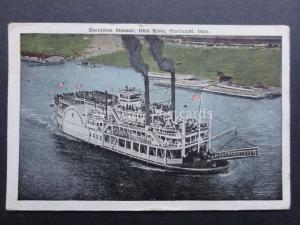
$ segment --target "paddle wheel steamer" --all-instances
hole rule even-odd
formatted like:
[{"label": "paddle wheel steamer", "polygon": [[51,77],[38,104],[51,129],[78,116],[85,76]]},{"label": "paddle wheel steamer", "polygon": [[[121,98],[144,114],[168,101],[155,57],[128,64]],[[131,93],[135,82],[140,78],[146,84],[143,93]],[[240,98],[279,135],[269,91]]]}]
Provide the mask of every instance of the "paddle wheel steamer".
[{"label": "paddle wheel steamer", "polygon": [[175,108],[166,104],[156,103],[145,105],[143,94],[140,90],[133,88],[125,87],[125,89],[121,90],[115,95],[100,91],[80,91],[69,93],[57,94],[54,99],[54,104],[53,120],[56,126],[64,133],[72,136],[88,143],[98,146],[101,151],[107,150],[112,151],[150,165],[183,172],[202,173],[210,173],[223,172],[227,170],[229,165],[228,160],[258,156],[259,152],[258,146],[245,147],[215,152],[212,146],[212,140],[221,136],[225,133],[212,137],[212,112],[207,112],[199,107],[199,118],[174,116]]}]

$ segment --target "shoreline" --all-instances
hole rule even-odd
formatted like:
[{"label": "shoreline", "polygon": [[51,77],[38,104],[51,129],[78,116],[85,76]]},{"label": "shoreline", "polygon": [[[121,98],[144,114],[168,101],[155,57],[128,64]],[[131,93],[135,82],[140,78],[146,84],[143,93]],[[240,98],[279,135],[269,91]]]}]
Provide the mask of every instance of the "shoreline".
[{"label": "shoreline", "polygon": [[[240,97],[244,98],[257,99],[272,98],[281,96],[281,92],[279,87],[268,86],[264,88],[260,88],[252,86],[246,86],[235,84],[225,83],[214,80],[206,79],[199,79],[199,75],[189,74],[184,74],[176,73],[176,82],[175,84],[177,88],[182,88],[202,91],[216,94],[227,95],[235,97]],[[149,78],[153,81],[154,85],[165,86],[170,86],[170,81],[171,75],[166,72],[154,72],[150,71],[148,74]],[[112,64],[111,65],[91,63],[78,58],[76,59],[70,59],[63,62],[75,63],[77,65],[95,68],[104,66],[117,67],[115,68],[128,69],[124,67],[119,67]],[[48,63],[50,64],[31,62],[34,64],[32,66],[43,66],[60,65],[55,63]],[[25,62],[25,60],[21,60]]]},{"label": "shoreline", "polygon": [[[178,78],[177,76],[175,86],[179,88],[191,89],[196,90],[217,94],[226,95],[245,98],[255,99],[272,98],[281,96],[281,91],[279,87],[269,86],[265,87],[245,86],[227,82],[221,82],[216,80],[202,79],[195,79],[196,76],[191,74],[180,74]],[[154,85],[166,86],[170,86],[170,75],[162,73],[154,73],[150,72],[149,75],[154,81]]]}]

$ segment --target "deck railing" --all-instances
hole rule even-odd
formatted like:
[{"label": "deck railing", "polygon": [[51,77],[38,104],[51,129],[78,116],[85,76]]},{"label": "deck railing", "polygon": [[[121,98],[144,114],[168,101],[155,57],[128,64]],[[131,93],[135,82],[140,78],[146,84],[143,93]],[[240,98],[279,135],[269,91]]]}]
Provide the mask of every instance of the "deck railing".
[{"label": "deck railing", "polygon": [[212,155],[212,159],[215,160],[222,160],[242,158],[252,157],[256,157],[259,156],[259,151],[258,147],[253,147],[249,148],[235,149],[232,150],[219,152]]},{"label": "deck railing", "polygon": [[181,158],[179,159],[171,159],[167,158],[167,164],[182,164],[182,159]]}]

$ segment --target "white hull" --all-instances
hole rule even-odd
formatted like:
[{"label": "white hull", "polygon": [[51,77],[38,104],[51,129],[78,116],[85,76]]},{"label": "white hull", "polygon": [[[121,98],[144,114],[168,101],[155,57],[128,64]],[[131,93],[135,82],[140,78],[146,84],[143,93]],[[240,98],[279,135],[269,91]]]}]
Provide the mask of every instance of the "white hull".
[{"label": "white hull", "polygon": [[[197,173],[216,173],[225,172],[228,170],[229,166],[227,162],[224,165],[212,168],[196,168],[182,167],[178,165],[174,164],[166,164],[169,163],[174,163],[170,159],[166,159],[166,162],[163,158],[153,157],[153,156],[134,151],[135,150],[123,148],[116,144],[113,148],[110,144],[103,144],[100,142],[91,138],[90,139],[88,135],[84,135],[83,133],[75,131],[69,128],[65,122],[65,127],[61,131],[66,134],[81,140],[99,147],[99,150],[104,151],[111,151],[117,153],[134,160],[153,166],[166,169],[167,170],[180,172]],[[100,136],[104,134],[98,133]],[[178,163],[182,163],[181,159]],[[88,129],[82,128],[85,129],[88,133]]]},{"label": "white hull", "polygon": [[[96,93],[85,92],[78,94],[68,94],[57,96],[55,100],[53,116],[53,122],[62,132],[66,134],[93,145],[98,146],[102,150],[108,150],[151,165],[162,167],[172,170],[194,172],[220,172],[226,170],[228,167],[227,159],[232,159],[253,156],[258,156],[258,148],[236,149],[227,152],[215,153],[211,153],[211,113],[206,114],[205,111],[199,113],[199,120],[201,124],[191,119],[190,122],[183,121],[179,127],[173,126],[173,130],[168,126],[157,126],[154,122],[149,126],[142,126],[143,115],[139,110],[111,104],[103,104],[101,101],[102,94]],[[166,118],[167,121],[171,115],[169,111],[157,110],[151,121],[155,120],[155,116]],[[93,100],[85,99],[86,95]]]}]

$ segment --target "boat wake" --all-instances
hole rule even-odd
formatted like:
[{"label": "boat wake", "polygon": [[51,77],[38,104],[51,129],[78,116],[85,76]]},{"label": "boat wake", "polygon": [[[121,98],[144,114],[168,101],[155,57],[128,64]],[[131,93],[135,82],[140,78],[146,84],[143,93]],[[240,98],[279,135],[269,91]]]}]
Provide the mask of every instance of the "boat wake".
[{"label": "boat wake", "polygon": [[46,126],[50,126],[51,123],[49,115],[46,115],[35,113],[33,109],[21,109],[21,119],[22,117],[26,120],[35,124],[36,125],[44,127]]},{"label": "boat wake", "polygon": [[34,109],[28,109],[24,108],[26,109],[21,109],[21,117],[35,125],[42,127],[47,127],[51,133],[57,136],[60,136],[72,141],[77,141],[81,142],[80,140],[70,136],[66,134],[61,131],[52,123],[50,115],[46,115],[40,114],[34,112]]}]

